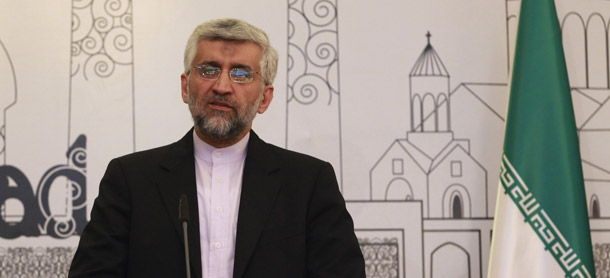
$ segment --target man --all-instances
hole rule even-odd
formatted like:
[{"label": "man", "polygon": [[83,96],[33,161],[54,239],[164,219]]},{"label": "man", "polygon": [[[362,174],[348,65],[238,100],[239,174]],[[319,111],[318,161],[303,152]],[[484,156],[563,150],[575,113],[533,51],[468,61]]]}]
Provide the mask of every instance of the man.
[{"label": "man", "polygon": [[191,220],[188,229],[190,271],[193,277],[365,277],[364,262],[353,228],[353,222],[347,211],[330,164],[308,156],[285,150],[264,142],[250,129],[256,113],[264,113],[273,99],[273,81],[277,68],[277,55],[263,31],[243,21],[232,19],[221,19],[203,23],[196,28],[187,43],[185,54],[185,71],[181,76],[182,98],[188,105],[195,127],[176,143],[156,149],[136,153],[112,160],[101,182],[99,194],[92,209],[91,220],[84,230],[70,270],[70,277],[186,277],[183,231],[179,218],[179,199],[182,194],[187,195]]}]

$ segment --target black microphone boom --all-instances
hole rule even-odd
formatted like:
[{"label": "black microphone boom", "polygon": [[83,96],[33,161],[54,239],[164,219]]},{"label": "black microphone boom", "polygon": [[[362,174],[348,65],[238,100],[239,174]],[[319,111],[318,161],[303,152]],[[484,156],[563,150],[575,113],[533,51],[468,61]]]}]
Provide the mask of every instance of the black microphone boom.
[{"label": "black microphone boom", "polygon": [[181,222],[189,222],[190,220],[189,212],[188,207],[188,202],[186,194],[181,194],[179,202],[179,208],[180,206],[179,213],[179,218]]},{"label": "black microphone boom", "polygon": [[187,230],[188,222],[190,221],[188,205],[188,202],[186,194],[181,194],[179,201],[179,219],[182,224],[183,228],[184,242],[184,246],[186,262],[186,277],[189,278],[191,277],[190,268],[189,250],[188,243],[188,237]]}]

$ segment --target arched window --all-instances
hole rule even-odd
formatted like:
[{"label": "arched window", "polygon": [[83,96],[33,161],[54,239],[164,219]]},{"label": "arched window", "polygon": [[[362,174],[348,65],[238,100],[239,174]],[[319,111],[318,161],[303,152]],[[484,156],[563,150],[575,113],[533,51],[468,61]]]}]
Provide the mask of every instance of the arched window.
[{"label": "arched window", "polygon": [[411,131],[423,131],[423,120],[422,122],[423,117],[423,113],[422,108],[423,104],[420,95],[415,95],[412,99],[412,120]]},{"label": "arched window", "polygon": [[423,98],[423,120],[422,118],[423,126],[423,132],[430,131],[438,131],[437,120],[436,101],[433,95],[428,92]]},{"label": "arched window", "polygon": [[389,184],[386,190],[385,199],[388,200],[413,200],[414,198],[412,187],[408,181],[402,178],[394,178]]},{"label": "arched window", "polygon": [[588,87],[587,68],[587,60],[585,32],[585,24],[583,18],[578,14],[574,12],[570,12],[563,17],[562,24],[562,35],[566,64],[568,70],[569,82],[572,87]]},{"label": "arched window", "polygon": [[599,218],[601,217],[599,201],[596,195],[593,195],[591,199],[591,207],[590,218]]},{"label": "arched window", "polygon": [[437,108],[438,122],[437,131],[449,131],[449,102],[445,94],[441,92],[438,96],[437,101]]},{"label": "arched window", "polygon": [[463,218],[463,209],[462,202],[459,195],[457,194],[453,196],[452,203],[452,218],[457,219]]},{"label": "arched window", "polygon": [[470,257],[467,251],[463,248],[452,242],[448,242],[436,248],[431,254],[430,276],[434,278],[435,277],[451,278],[452,277],[471,277]]},{"label": "arched window", "polygon": [[585,36],[587,41],[586,45],[587,61],[586,60],[587,68],[587,84],[589,88],[608,88],[607,57],[606,24],[604,18],[598,13],[594,13],[587,18]]},{"label": "arched window", "polygon": [[442,218],[468,218],[472,217],[472,207],[471,198],[469,193],[465,186],[460,184],[452,184],[445,189],[443,194],[442,201]]}]

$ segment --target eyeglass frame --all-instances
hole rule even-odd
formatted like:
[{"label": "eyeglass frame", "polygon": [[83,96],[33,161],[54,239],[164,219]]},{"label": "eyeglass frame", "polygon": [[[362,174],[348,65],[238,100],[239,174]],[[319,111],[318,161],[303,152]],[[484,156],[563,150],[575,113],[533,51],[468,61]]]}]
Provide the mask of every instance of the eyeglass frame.
[{"label": "eyeglass frame", "polygon": [[[257,71],[252,71],[252,77],[249,81],[241,82],[237,81],[232,77],[231,72],[232,71],[239,68],[250,70],[248,66],[237,66],[227,69],[223,69],[220,67],[215,66],[207,64],[199,64],[201,65],[193,66],[192,69],[197,69],[198,73],[199,74],[196,74],[198,77],[204,79],[202,80],[214,81],[219,79],[223,72],[228,71],[229,73],[229,78],[232,82],[240,84],[245,84],[249,83],[253,81],[256,74],[260,75],[261,73]],[[200,69],[204,66],[215,67],[220,68],[220,72],[215,78],[211,79],[205,78],[202,74]],[[192,71],[192,70],[188,72],[189,75]]]}]

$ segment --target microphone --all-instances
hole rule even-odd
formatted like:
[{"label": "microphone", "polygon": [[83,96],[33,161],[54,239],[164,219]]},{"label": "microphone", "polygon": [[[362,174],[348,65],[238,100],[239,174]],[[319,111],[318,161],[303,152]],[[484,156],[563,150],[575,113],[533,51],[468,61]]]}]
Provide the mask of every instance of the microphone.
[{"label": "microphone", "polygon": [[183,228],[184,244],[185,255],[186,261],[186,272],[187,278],[191,278],[189,252],[188,241],[187,226],[190,219],[189,215],[188,202],[186,194],[181,194],[179,201],[179,219],[182,224]]}]

